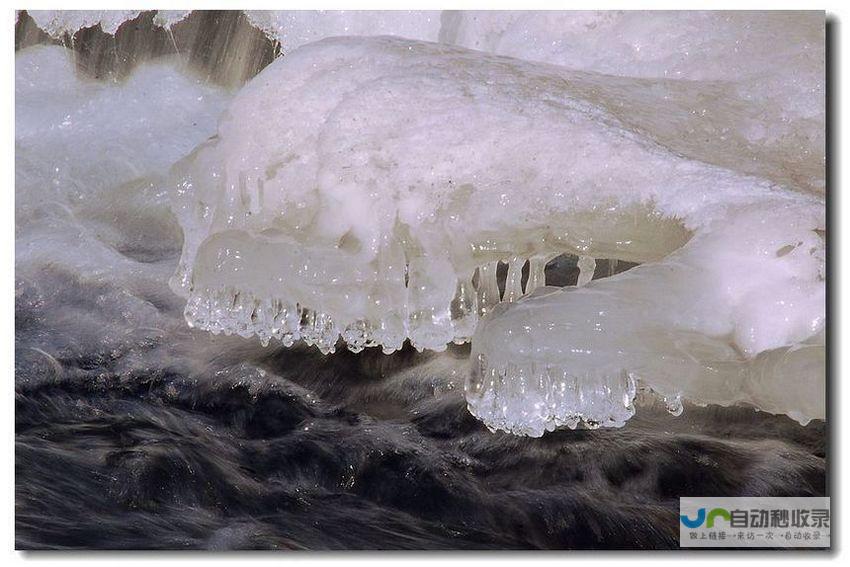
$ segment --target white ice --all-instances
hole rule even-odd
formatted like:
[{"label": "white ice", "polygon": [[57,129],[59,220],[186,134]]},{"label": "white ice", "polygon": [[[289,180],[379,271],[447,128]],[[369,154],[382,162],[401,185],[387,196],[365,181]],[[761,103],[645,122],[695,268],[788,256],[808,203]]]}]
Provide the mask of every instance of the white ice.
[{"label": "white ice", "polygon": [[[89,282],[120,282],[127,289],[147,296],[173,268],[172,263],[152,263],[144,256],[151,250],[157,258],[180,242],[180,230],[169,211],[169,200],[161,185],[170,166],[215,132],[216,121],[229,97],[225,93],[187,75],[179,62],[172,60],[141,66],[125,83],[106,83],[77,77],[69,50],[56,46],[34,46],[18,52],[15,59],[15,131],[16,275],[20,278],[45,266],[76,273]],[[156,312],[146,300],[136,302],[136,314]]]},{"label": "white ice", "polygon": [[[472,367],[465,394],[471,411],[491,428],[535,436],[562,426],[620,426],[631,417],[637,390],[652,389],[679,413],[682,399],[697,403],[745,403],[804,422],[824,416],[824,106],[822,14],[791,15],[446,13],[428,20],[409,13],[370,28],[367,16],[271,14],[261,28],[293,47],[326,36],[383,33],[441,40],[442,44],[391,38],[333,38],[306,44],[270,65],[238,93],[220,120],[218,134],[177,165],[166,185],[184,233],[183,255],[172,287],[188,297],[186,319],[200,328],[291,343],[301,338],[329,353],[341,338],[355,351],[375,344],[390,353],[409,339],[416,347],[441,350],[448,343],[472,340]],[[545,288],[543,265],[562,252],[579,256],[579,287]],[[605,279],[589,281],[598,258],[626,260],[642,265]],[[495,281],[499,261],[509,264],[504,296]],[[524,288],[520,276],[527,261],[529,276]]]}]

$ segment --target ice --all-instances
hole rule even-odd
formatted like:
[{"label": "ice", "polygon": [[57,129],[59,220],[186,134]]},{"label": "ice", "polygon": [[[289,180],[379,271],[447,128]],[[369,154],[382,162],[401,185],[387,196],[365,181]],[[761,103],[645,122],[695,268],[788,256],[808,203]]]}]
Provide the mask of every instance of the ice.
[{"label": "ice", "polygon": [[168,29],[187,18],[192,11],[186,10],[157,10],[152,21],[157,26]]},{"label": "ice", "polygon": [[[657,144],[649,120],[639,130],[620,116],[660,116],[681,125],[683,137],[702,118],[684,110],[693,85],[679,82],[630,80],[507,59],[437,44],[387,38],[334,38],[311,44],[272,64],[236,96],[220,125],[218,136],[175,169],[176,209],[187,237],[175,288],[188,296],[190,305],[213,298],[215,317],[189,319],[198,327],[261,337],[274,335],[255,307],[275,300],[301,311],[300,326],[289,331],[326,352],[333,351],[341,333],[355,351],[374,344],[391,353],[407,339],[419,349],[442,350],[447,343],[466,341],[473,327],[473,372],[466,388],[470,410],[490,427],[533,436],[561,426],[621,426],[632,415],[636,384],[668,399],[724,404],[744,402],[806,420],[823,416],[819,344],[798,347],[822,330],[824,322],[823,200],[754,177],[692,159]],[[558,291],[541,286],[541,264],[564,251],[578,255],[578,287]],[[750,389],[769,357],[777,375],[804,364],[810,377],[792,389],[784,380]],[[599,257],[642,263],[638,268],[591,283]],[[508,263],[503,295],[497,281],[498,262]],[[530,285],[522,291],[522,268],[528,260]]]},{"label": "ice", "polygon": [[596,266],[596,260],[591,257],[583,255],[579,257],[577,264],[580,273],[579,274],[576,286],[581,288],[592,280]]},{"label": "ice", "polygon": [[[446,15],[441,33],[442,41],[497,54],[619,76],[697,81],[703,85],[702,93],[693,99],[704,106],[694,110],[703,114],[718,113],[719,109],[712,108],[709,83],[723,83],[739,98],[758,107],[748,124],[724,125],[701,138],[701,159],[814,191],[823,191],[825,131],[825,23],[824,12],[683,11],[486,11],[463,11]],[[715,143],[711,156],[704,150]]]},{"label": "ice", "polygon": [[[99,286],[101,281],[122,286],[117,303],[129,305],[119,315],[146,327],[158,326],[157,310],[149,303],[171,301],[164,284],[173,269],[173,263],[154,261],[180,252],[180,229],[171,214],[161,183],[170,166],[215,132],[216,121],[228,98],[223,92],[186,75],[180,63],[171,59],[140,67],[125,83],[109,83],[86,80],[75,75],[71,52],[59,46],[34,46],[15,53],[15,235],[16,277],[38,282],[44,269],[73,274],[85,285]],[[108,336],[108,326],[99,330]]]},{"label": "ice", "polygon": [[[686,404],[748,404],[804,422],[824,417],[825,272],[823,14],[404,12],[390,13],[290,12],[248,14],[250,21],[283,44],[284,54],[240,91],[221,117],[217,134],[202,145],[225,98],[219,92],[153,65],[134,73],[125,86],[80,82],[68,61],[30,49],[18,55],[16,93],[23,130],[16,134],[18,194],[35,201],[45,198],[75,209],[96,200],[104,210],[133,189],[109,194],[108,187],[152,175],[143,198],[158,204],[167,193],[184,234],[182,255],[171,287],[186,297],[186,320],[197,328],[289,345],[302,340],[328,354],[343,345],[355,352],[375,346],[390,354],[409,340],[419,350],[472,341],[471,372],[465,388],[470,411],[492,428],[535,437],[558,427],[621,427],[633,414],[638,391],[653,391],[678,415]],[[33,17],[51,33],[100,22],[108,33],[133,15],[70,15]],[[546,264],[563,253],[575,257],[576,285],[561,289],[546,286]],[[135,121],[128,105],[180,107],[176,116],[144,110]],[[194,148],[163,183],[157,174]],[[160,131],[172,132],[165,146],[153,142]],[[162,26],[183,17],[177,12],[157,20]],[[125,128],[100,116],[122,116]],[[637,265],[619,274],[616,262]],[[89,144],[69,144],[84,133]],[[44,147],[57,157],[43,163]],[[380,34],[405,37],[341,37]]]},{"label": "ice", "polygon": [[54,38],[60,38],[67,33],[73,34],[80,29],[99,25],[105,33],[114,34],[121,24],[137,17],[141,12],[137,10],[28,10],[27,12],[41,29]]},{"label": "ice", "polygon": [[[443,38],[448,43],[496,54],[619,76],[697,80],[737,81],[755,76],[776,75],[790,64],[803,72],[803,77],[786,77],[787,83],[802,92],[804,85],[824,88],[820,66],[824,52],[824,13],[819,11],[798,12],[708,11],[647,11],[462,11],[447,15],[443,28]],[[772,37],[782,37],[782,42],[764,41]]]},{"label": "ice", "polygon": [[216,120],[227,99],[225,94],[181,72],[181,64],[175,60],[166,60],[142,66],[125,83],[115,84],[85,80],[76,76],[70,52],[59,46],[35,46],[19,52],[15,59],[16,185],[19,212],[27,203],[41,204],[52,199],[71,205],[96,200],[112,201],[113,195],[111,189],[133,179],[162,174],[172,165],[215,131]]},{"label": "ice", "polygon": [[[677,222],[651,214],[644,225],[634,225],[633,214],[645,216],[658,172],[634,175],[630,167],[611,167],[606,179],[598,179],[592,161],[613,162],[613,152],[667,168],[671,192],[688,190],[675,168],[689,166],[706,190],[727,184],[733,194],[745,194],[751,184],[772,192],[768,185],[709,167],[694,166],[633,136],[591,98],[604,78],[486,56],[466,50],[406,40],[339,38],[311,44],[274,63],[239,93],[220,124],[218,136],[175,169],[175,209],[185,232],[184,252],[174,287],[190,296],[229,293],[249,302],[276,297],[323,315],[336,324],[321,327],[330,335],[355,325],[378,330],[372,342],[392,351],[408,337],[417,348],[439,349],[469,335],[468,318],[455,330],[451,312],[461,282],[477,272],[477,310],[481,317],[502,300],[496,281],[497,262],[510,262],[507,301],[519,298],[520,271],[528,257],[574,249],[604,253],[617,250],[625,257],[642,261],[664,253],[652,245],[657,240],[672,248],[688,232]],[[587,238],[600,228],[612,239],[591,246]],[[245,319],[252,313],[234,307],[230,316]],[[625,200],[617,184],[635,188]]]},{"label": "ice", "polygon": [[286,53],[311,42],[334,36],[360,36],[391,35],[413,39],[437,41],[440,33],[441,25],[441,11],[398,10],[382,11],[356,10],[352,11],[338,10],[320,10],[316,11],[302,10],[281,11],[247,10],[245,14],[251,23],[270,37],[280,42],[282,49]]},{"label": "ice", "polygon": [[[27,14],[32,17],[36,24],[53,38],[61,38],[66,34],[74,35],[80,29],[99,26],[104,33],[114,35],[122,24],[136,18],[142,13],[138,10],[27,10]],[[152,22],[159,27],[169,28],[189,16],[190,10],[157,10]]]},{"label": "ice", "polygon": [[[281,44],[283,53],[326,37],[382,34],[454,44],[496,54],[611,75],[647,79],[698,82],[690,97],[681,101],[704,119],[683,124],[674,116],[616,116],[633,128],[650,128],[656,141],[689,157],[813,192],[824,192],[825,138],[825,20],[823,12],[673,11],[398,11],[246,11],[246,16],[253,25]],[[33,11],[35,22],[55,37],[99,22],[106,33],[114,33],[121,22],[137,17],[138,11]],[[153,23],[169,27],[186,16],[187,11],[158,11]]]},{"label": "ice", "polygon": [[[286,53],[308,43],[329,37],[340,36],[358,36],[391,35],[413,39],[437,41],[441,32],[443,15],[441,11],[413,10],[389,10],[383,11],[351,10],[245,10],[245,15],[251,24],[272,39],[280,42],[282,51]],[[66,34],[72,35],[79,30],[99,25],[104,33],[114,35],[122,23],[135,19],[142,13],[138,10],[27,10],[38,26],[52,37],[61,38]],[[186,18],[192,10],[156,10],[152,21],[154,25],[168,29]]]},{"label": "ice", "polygon": [[[622,425],[632,405],[633,387],[624,376],[664,397],[672,414],[682,413],[681,398],[704,404],[747,403],[773,413],[785,413],[802,422],[824,418],[825,375],[823,341],[824,316],[823,243],[817,233],[824,220],[816,208],[769,202],[741,208],[697,231],[687,244],[661,261],[647,263],[620,274],[577,287],[541,291],[511,304],[503,304],[479,325],[472,341],[475,368],[466,386],[470,410],[492,428],[536,436],[569,418],[604,425]],[[577,395],[587,406],[564,409],[552,395],[564,388],[591,388],[591,394]],[[529,405],[524,401],[539,398],[543,402]]]}]

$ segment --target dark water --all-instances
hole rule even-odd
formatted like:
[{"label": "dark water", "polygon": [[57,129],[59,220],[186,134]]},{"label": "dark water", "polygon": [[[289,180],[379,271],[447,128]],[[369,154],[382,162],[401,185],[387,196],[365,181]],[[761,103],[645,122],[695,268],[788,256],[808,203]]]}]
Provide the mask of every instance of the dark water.
[{"label": "dark water", "polygon": [[373,352],[322,356],[312,349],[264,349],[246,340],[216,338],[180,328],[178,299],[146,298],[173,327],[162,329],[136,327],[126,294],[115,286],[88,283],[45,266],[34,281],[19,278],[16,293],[16,544],[18,548],[203,549],[678,548],[677,497],[723,495],[823,495],[825,491],[824,423],[801,427],[787,418],[760,414],[749,409],[689,408],[677,419],[657,407],[646,407],[622,430],[561,431],[537,440],[490,433],[467,413],[456,381],[463,368],[463,351],[429,356],[406,350],[389,357]]}]

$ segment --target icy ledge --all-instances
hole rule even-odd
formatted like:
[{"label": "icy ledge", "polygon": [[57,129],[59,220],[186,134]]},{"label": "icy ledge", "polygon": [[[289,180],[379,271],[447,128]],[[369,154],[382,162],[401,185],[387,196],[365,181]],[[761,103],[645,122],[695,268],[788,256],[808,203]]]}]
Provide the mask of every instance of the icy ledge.
[{"label": "icy ledge", "polygon": [[698,404],[750,404],[764,411],[786,414],[802,423],[825,416],[823,243],[815,231],[821,222],[816,212],[774,202],[740,208],[697,232],[689,243],[660,262],[646,264],[582,288],[545,288],[509,306],[500,306],[479,325],[473,340],[473,368],[465,389],[470,411],[494,429],[535,436],[562,426],[622,426],[633,414],[637,388],[649,389],[664,398],[672,414],[681,413],[683,398]]},{"label": "icy ledge", "polygon": [[[391,353],[409,339],[416,348],[438,349],[473,338],[473,369],[466,392],[470,410],[491,428],[535,436],[560,425],[621,425],[630,417],[635,388],[646,387],[667,398],[675,412],[681,397],[701,403],[747,402],[767,411],[786,413],[802,422],[823,416],[824,240],[823,201],[729,169],[706,164],[720,162],[712,152],[748,144],[747,135],[761,119],[760,110],[717,84],[621,78],[524,62],[436,44],[388,38],[336,38],[310,44],[273,63],[239,92],[220,123],[218,135],[173,170],[174,208],[184,229],[184,249],[172,287],[187,297],[186,320],[203,329],[290,343],[300,339],[331,353],[341,337],[353,351],[376,345]],[[580,256],[580,287],[550,293],[541,277],[546,261],[566,251]],[[588,284],[595,258],[612,258],[643,264],[628,272]],[[510,263],[503,296],[496,285],[495,267],[500,260]],[[723,132],[723,144],[697,144],[713,132]],[[520,274],[528,261],[526,285]]]}]

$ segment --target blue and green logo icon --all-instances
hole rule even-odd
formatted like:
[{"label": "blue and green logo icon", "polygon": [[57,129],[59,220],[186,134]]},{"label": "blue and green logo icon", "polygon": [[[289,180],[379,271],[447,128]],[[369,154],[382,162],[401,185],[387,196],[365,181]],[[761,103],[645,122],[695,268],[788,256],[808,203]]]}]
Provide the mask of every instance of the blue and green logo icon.
[{"label": "blue and green logo icon", "polygon": [[693,519],[684,514],[680,515],[680,521],[685,527],[693,529],[701,527],[705,522],[706,528],[713,528],[715,521],[718,517],[730,522],[731,518],[730,512],[724,508],[713,508],[708,514],[705,507],[697,510],[696,518]]}]

